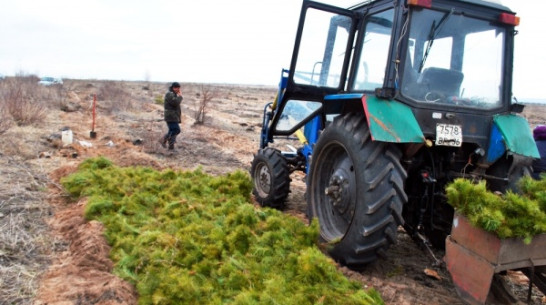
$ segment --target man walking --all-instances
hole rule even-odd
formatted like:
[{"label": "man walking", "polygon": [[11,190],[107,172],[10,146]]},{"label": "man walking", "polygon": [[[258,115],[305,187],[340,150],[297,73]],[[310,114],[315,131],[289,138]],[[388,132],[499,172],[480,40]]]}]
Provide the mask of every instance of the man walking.
[{"label": "man walking", "polygon": [[180,106],[183,99],[181,92],[180,84],[177,82],[173,82],[168,91],[165,95],[164,100],[164,118],[166,122],[168,127],[168,131],[165,135],[160,141],[161,145],[166,148],[168,143],[168,150],[174,150],[174,145],[176,141],[176,137],[181,131],[180,127],[181,119],[181,108]]}]

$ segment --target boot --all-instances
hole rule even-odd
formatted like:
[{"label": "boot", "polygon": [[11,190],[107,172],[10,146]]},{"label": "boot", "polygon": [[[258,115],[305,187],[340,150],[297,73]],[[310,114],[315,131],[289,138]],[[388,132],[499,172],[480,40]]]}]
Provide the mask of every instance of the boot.
[{"label": "boot", "polygon": [[159,140],[160,145],[164,148],[167,148],[167,143],[168,139],[165,137],[163,137],[163,138]]}]

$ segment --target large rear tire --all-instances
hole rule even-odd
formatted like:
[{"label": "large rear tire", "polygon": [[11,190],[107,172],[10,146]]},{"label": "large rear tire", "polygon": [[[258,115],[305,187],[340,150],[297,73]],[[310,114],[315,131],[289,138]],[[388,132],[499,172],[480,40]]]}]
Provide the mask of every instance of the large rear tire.
[{"label": "large rear tire", "polygon": [[518,184],[519,180],[525,176],[531,176],[532,172],[532,157],[515,156],[511,156],[504,156],[494,164],[487,170],[487,174],[505,179],[504,181],[496,179],[489,179],[487,182],[490,190],[504,193],[509,190],[518,193],[519,191]]},{"label": "large rear tire", "polygon": [[263,206],[279,209],[283,209],[290,190],[290,184],[291,180],[289,176],[289,167],[285,159],[282,155],[279,150],[267,147],[263,149],[260,149],[254,157],[251,167],[251,174],[253,182],[253,194],[258,202]]},{"label": "large rear tire", "polygon": [[359,114],[347,114],[337,118],[322,133],[314,149],[308,180],[307,196],[310,218],[317,217],[320,224],[320,236],[323,241],[330,244],[328,248],[331,256],[339,262],[352,268],[359,268],[385,254],[390,245],[396,242],[397,226],[403,224],[402,208],[407,199],[404,189],[406,173],[400,163],[401,153],[397,147],[388,143],[372,141],[365,117]]}]

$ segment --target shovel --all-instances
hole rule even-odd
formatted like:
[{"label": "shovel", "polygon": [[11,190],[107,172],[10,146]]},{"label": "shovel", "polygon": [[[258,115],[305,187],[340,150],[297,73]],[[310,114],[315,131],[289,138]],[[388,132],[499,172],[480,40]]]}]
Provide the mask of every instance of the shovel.
[{"label": "shovel", "polygon": [[90,138],[95,139],[97,136],[96,132],[94,130],[95,126],[96,108],[96,94],[94,94],[93,97],[92,114],[92,129],[90,132]]}]

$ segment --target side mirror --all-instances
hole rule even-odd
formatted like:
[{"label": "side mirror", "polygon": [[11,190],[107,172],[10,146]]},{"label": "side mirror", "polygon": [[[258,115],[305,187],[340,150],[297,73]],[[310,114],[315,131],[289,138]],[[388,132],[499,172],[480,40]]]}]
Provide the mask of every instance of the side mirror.
[{"label": "side mirror", "polygon": [[521,113],[523,110],[525,106],[524,104],[516,103],[512,104],[511,103],[510,110],[511,112],[516,113]]}]

